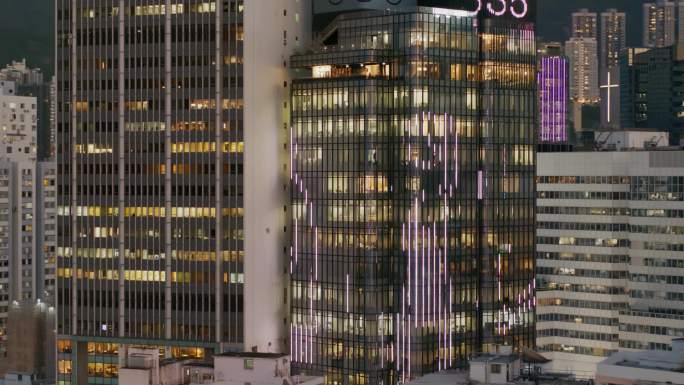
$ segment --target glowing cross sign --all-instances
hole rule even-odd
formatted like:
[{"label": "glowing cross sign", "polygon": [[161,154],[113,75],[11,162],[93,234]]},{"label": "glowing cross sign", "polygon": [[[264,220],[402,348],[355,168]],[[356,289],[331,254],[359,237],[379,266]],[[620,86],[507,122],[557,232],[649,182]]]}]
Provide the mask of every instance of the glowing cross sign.
[{"label": "glowing cross sign", "polygon": [[602,88],[606,89],[607,95],[607,122],[610,123],[611,121],[611,109],[612,105],[611,100],[612,89],[614,88],[618,88],[620,84],[611,84],[611,73],[612,72],[608,71],[607,78],[607,84],[599,86]]}]

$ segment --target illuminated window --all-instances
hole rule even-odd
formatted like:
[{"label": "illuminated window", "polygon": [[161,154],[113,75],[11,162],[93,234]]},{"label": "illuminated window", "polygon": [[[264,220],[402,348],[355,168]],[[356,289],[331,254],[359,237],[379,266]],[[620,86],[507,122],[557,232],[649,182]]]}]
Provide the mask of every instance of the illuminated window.
[{"label": "illuminated window", "polygon": [[58,363],[58,373],[61,374],[71,374],[72,372],[72,362],[69,360],[59,360]]},{"label": "illuminated window", "polygon": [[314,66],[312,69],[312,77],[315,78],[323,78],[330,77],[332,68],[332,66],[328,65],[324,65],[320,66]]},{"label": "illuminated window", "polygon": [[463,64],[451,64],[450,69],[450,79],[452,80],[456,80],[460,81],[464,79],[465,77],[464,70],[465,72],[465,65]]},{"label": "illuminated window", "polygon": [[89,110],[89,103],[86,101],[78,101],[74,102],[74,109],[78,112],[85,112]]},{"label": "illuminated window", "polygon": [[136,111],[147,111],[149,108],[149,102],[147,101],[127,101],[123,104],[127,110]]}]

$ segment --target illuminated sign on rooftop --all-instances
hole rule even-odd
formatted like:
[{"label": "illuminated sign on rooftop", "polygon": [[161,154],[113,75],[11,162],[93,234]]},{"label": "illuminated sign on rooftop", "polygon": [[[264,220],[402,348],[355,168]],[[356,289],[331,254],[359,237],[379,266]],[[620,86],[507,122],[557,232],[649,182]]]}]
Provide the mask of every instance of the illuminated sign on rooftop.
[{"label": "illuminated sign on rooftop", "polygon": [[452,9],[465,11],[482,16],[495,17],[508,17],[521,20],[533,21],[536,14],[536,0],[314,0],[314,13],[328,13],[346,11],[378,9],[407,8],[419,6]]}]

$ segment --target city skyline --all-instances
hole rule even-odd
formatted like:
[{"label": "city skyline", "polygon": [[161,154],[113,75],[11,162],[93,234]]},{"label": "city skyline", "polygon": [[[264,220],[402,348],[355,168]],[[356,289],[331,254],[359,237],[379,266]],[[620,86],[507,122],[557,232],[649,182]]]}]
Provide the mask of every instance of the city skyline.
[{"label": "city skyline", "polygon": [[[0,35],[13,37],[5,48],[0,53],[0,63],[8,63],[12,60],[26,58],[31,65],[41,67],[47,75],[53,75],[54,47],[54,2],[46,2],[42,0],[24,0],[3,5],[4,9],[0,16]],[[539,23],[537,32],[539,37],[546,41],[566,41],[570,35],[569,14],[579,8],[588,8],[592,11],[597,12],[610,8],[616,8],[627,13],[628,24],[633,26],[641,25],[642,17],[642,4],[651,0],[636,0],[632,2],[621,0],[580,0],[570,1],[547,0],[538,2]],[[629,29],[627,39],[628,46],[641,46],[641,29]],[[24,19],[35,20],[35,23],[22,23]]]},{"label": "city skyline", "polygon": [[[684,385],[671,379],[684,360],[684,0],[57,0],[42,8],[36,0],[0,8],[0,113],[0,385],[473,385],[558,385],[616,385]],[[651,364],[638,366],[628,357],[642,357]]]}]

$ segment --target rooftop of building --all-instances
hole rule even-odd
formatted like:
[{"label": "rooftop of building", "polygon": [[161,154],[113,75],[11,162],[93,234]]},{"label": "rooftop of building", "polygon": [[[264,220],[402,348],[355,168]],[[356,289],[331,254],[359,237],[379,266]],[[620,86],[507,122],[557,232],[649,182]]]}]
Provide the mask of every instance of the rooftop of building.
[{"label": "rooftop of building", "polygon": [[[638,369],[643,369],[677,373],[684,373],[684,338],[676,338],[672,340],[672,351],[658,351],[654,350],[642,351],[629,351],[617,352],[599,364],[601,366],[613,366]],[[684,384],[684,374],[682,377]]]},{"label": "rooftop of building", "polygon": [[[381,10],[375,9],[354,10],[337,14],[329,21],[323,29],[318,32],[316,38],[311,45],[306,47],[306,51],[293,56],[297,57],[313,53],[319,53],[321,52],[359,50],[369,48],[351,44],[338,43],[336,34],[339,28],[352,21],[357,28],[359,23],[365,23],[369,25],[375,25],[378,23],[377,18],[403,14],[419,14],[419,13],[431,15],[463,18],[468,17],[473,18],[476,14],[470,11],[432,7],[416,6],[415,5]],[[414,21],[422,26],[422,21],[416,20]],[[377,47],[369,47],[374,49]]]},{"label": "rooftop of building", "polygon": [[[164,366],[178,363],[182,363],[183,366],[192,367],[204,367],[213,368],[213,362],[199,360],[195,359],[183,358],[164,358],[159,361],[159,366]],[[134,369],[136,368],[131,368]]]},{"label": "rooftop of building", "polygon": [[508,363],[513,362],[519,358],[518,354],[505,355],[499,354],[486,353],[473,357],[469,362],[477,362],[500,363]]},{"label": "rooftop of building", "polygon": [[225,352],[215,356],[220,357],[224,357],[247,358],[252,358],[273,359],[281,358],[289,356],[288,354],[282,353],[277,353],[255,352]]},{"label": "rooftop of building", "polygon": [[[467,370],[447,370],[426,375],[409,382],[410,385],[463,385],[482,384],[471,379]],[[536,374],[511,380],[506,384],[515,385],[589,385],[588,380],[578,380],[568,374],[547,373]]]}]

